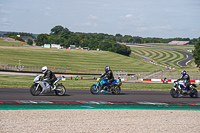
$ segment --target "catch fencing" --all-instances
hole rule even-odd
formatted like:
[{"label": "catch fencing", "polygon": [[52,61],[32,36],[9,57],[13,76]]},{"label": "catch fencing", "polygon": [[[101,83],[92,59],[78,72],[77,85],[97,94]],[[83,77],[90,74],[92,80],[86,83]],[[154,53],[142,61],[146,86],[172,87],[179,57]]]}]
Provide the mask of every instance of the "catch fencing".
[{"label": "catch fencing", "polygon": [[[164,70],[166,71],[161,70],[158,70],[154,71],[135,71],[131,73],[133,74],[128,74],[128,72],[126,71],[113,71],[113,72],[115,79],[120,78],[126,80],[130,80],[147,79],[165,79],[163,78],[172,79],[177,79],[181,77],[181,71],[173,70]],[[33,72],[41,72],[42,67],[28,66],[12,65],[0,63],[0,70],[20,71]],[[188,71],[186,72],[190,75],[190,79],[193,80],[200,80],[200,71]],[[59,68],[47,67],[54,72],[59,73],[66,73],[66,68]]]},{"label": "catch fencing", "polygon": [[[131,75],[130,74],[128,80],[132,80],[145,79],[165,79],[163,78],[172,79],[179,79],[182,75],[181,76],[181,71],[173,70],[168,70],[164,71],[160,70],[162,71],[136,71],[135,74]],[[191,80],[200,80],[200,72],[198,71],[187,71],[187,74],[189,74]]]},{"label": "catch fencing", "polygon": [[[22,71],[37,72],[41,72],[42,71],[42,67],[28,66],[22,66],[16,65],[2,64],[1,62],[0,66],[0,70],[5,70],[18,71]],[[66,73],[66,68],[57,68],[49,67],[47,68],[54,72],[61,73]]]}]

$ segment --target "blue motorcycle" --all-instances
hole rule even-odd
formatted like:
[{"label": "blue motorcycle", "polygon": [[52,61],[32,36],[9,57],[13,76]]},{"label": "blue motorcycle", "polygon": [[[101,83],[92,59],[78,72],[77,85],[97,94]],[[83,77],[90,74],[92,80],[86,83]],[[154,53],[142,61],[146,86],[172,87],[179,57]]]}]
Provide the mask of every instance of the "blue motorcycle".
[{"label": "blue motorcycle", "polygon": [[122,79],[115,79],[110,86],[107,82],[108,79],[103,79],[99,78],[95,81],[97,81],[97,83],[92,85],[90,89],[90,92],[93,94],[97,94],[101,91],[103,93],[113,92],[111,93],[114,94],[118,94],[122,91],[121,90],[120,86],[122,85],[121,80]]}]

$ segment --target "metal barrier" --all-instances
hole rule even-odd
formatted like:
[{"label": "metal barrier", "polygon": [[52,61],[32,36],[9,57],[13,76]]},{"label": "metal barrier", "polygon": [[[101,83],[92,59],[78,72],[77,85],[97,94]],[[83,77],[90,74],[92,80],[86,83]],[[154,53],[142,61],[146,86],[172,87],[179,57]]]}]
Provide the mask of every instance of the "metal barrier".
[{"label": "metal barrier", "polygon": [[[34,72],[38,72],[42,71],[42,67],[28,66],[22,66],[14,65],[4,64],[0,64],[0,70],[4,70],[19,71],[27,71]],[[54,72],[63,73],[67,72],[66,71],[66,68],[57,68],[49,67],[47,68]]]}]

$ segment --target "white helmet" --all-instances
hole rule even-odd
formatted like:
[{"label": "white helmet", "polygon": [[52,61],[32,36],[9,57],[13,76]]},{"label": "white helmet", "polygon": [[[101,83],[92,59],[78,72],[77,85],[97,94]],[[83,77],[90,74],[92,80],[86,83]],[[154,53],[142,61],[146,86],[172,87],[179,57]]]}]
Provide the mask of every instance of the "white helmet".
[{"label": "white helmet", "polygon": [[43,68],[42,66],[42,73],[46,73],[48,69],[45,65]]}]

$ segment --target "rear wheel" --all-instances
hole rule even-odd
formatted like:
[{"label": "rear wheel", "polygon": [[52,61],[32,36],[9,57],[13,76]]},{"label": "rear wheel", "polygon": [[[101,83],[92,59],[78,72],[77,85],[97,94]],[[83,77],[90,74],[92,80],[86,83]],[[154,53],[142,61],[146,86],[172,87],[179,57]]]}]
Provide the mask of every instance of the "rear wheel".
[{"label": "rear wheel", "polygon": [[[42,89],[39,85],[38,88],[37,87],[38,84],[33,84],[30,89],[30,92],[33,96],[37,96],[41,93]],[[37,90],[35,89],[37,88]]]},{"label": "rear wheel", "polygon": [[93,94],[98,94],[99,92],[99,87],[96,85],[92,85],[90,89],[90,92]]},{"label": "rear wheel", "polygon": [[179,93],[177,89],[176,91],[173,87],[170,92],[170,94],[173,98],[177,98],[179,95]]},{"label": "rear wheel", "polygon": [[65,94],[66,90],[64,86],[62,85],[57,85],[55,91],[56,95],[61,96],[63,96]]},{"label": "rear wheel", "polygon": [[195,89],[193,89],[190,95],[190,97],[195,98],[199,97],[198,96],[198,91]]},{"label": "rear wheel", "polygon": [[116,95],[120,93],[121,91],[121,90],[120,86],[116,85],[115,84],[113,91],[112,89],[112,94],[115,94]]}]

